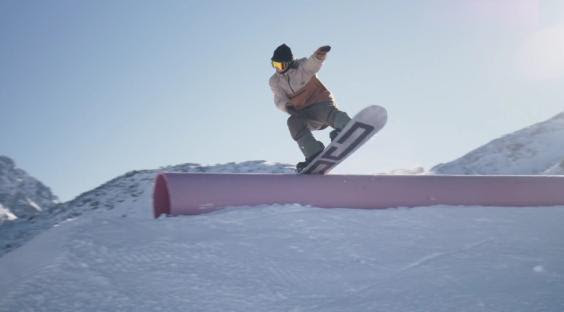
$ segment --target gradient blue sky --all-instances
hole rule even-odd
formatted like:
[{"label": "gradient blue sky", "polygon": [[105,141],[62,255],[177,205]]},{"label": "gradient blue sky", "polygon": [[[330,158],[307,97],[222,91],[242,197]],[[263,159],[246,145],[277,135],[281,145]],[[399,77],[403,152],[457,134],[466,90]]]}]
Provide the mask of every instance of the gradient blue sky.
[{"label": "gradient blue sky", "polygon": [[[564,6],[562,1],[525,0],[419,1],[72,1],[32,1],[0,0],[0,153],[13,158],[19,166],[48,185],[64,201],[130,170],[155,168],[189,162],[208,164],[254,160],[295,163],[303,157],[287,132],[286,116],[275,108],[267,81],[273,71],[268,62],[276,45],[287,43],[298,57],[310,55],[318,46],[330,44],[333,48],[319,76],[334,94],[340,107],[352,115],[369,104],[379,104],[389,109],[389,125],[366,146],[337,169],[336,173],[379,173],[401,168],[426,167],[451,160],[497,137],[548,118],[564,110]],[[315,134],[327,142],[328,130]]]}]

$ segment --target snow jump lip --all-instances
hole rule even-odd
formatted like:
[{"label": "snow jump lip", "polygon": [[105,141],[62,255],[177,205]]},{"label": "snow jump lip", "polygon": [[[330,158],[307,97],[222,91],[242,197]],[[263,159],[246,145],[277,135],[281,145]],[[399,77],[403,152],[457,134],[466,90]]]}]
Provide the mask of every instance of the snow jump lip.
[{"label": "snow jump lip", "polygon": [[162,214],[173,216],[186,214],[191,215],[200,214],[231,206],[298,203],[326,208],[382,208],[445,205],[516,206],[547,206],[564,205],[564,176],[475,176],[443,175],[314,175],[279,174],[231,174],[209,173],[161,173],[156,178],[153,199],[154,217],[158,218]]}]

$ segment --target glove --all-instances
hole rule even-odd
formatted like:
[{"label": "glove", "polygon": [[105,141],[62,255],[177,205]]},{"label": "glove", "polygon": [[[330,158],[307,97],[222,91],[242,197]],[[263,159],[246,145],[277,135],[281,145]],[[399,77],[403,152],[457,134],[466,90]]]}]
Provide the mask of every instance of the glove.
[{"label": "glove", "polygon": [[315,54],[314,52],[316,58],[320,60],[324,60],[326,57],[327,51],[328,53],[331,49],[332,48],[328,45],[324,46],[323,46],[316,50]]}]

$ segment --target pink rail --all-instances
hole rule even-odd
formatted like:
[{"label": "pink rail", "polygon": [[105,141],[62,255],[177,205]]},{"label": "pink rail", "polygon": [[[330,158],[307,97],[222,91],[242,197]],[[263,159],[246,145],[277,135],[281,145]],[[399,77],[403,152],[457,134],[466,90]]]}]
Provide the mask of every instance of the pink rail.
[{"label": "pink rail", "polygon": [[297,203],[326,208],[381,208],[425,206],[442,204],[447,205],[514,206],[545,206],[564,205],[564,176],[469,176],[435,175],[402,176],[392,175],[304,175],[282,174],[246,174],[162,173],[157,176],[154,191],[154,215],[156,219],[162,214],[170,215],[199,214],[231,206],[255,205],[281,203]]}]

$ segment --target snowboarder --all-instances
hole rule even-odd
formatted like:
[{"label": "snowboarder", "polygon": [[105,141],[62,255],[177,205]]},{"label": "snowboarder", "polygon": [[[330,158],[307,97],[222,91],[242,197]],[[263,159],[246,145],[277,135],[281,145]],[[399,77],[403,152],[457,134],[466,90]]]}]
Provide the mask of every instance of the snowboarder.
[{"label": "snowboarder", "polygon": [[329,134],[332,141],[351,119],[348,115],[337,108],[331,93],[320,81],[316,75],[331,48],[330,46],[324,46],[319,48],[308,58],[294,59],[291,49],[285,43],[276,48],[271,59],[271,64],[277,70],[268,81],[274,95],[274,102],[279,109],[290,114],[287,122],[292,138],[297,142],[300,149],[305,157],[305,161],[298,163],[296,167],[299,172],[304,168],[320,153],[324,150],[324,144],[313,137],[311,131],[325,129],[328,125],[335,129]]}]

